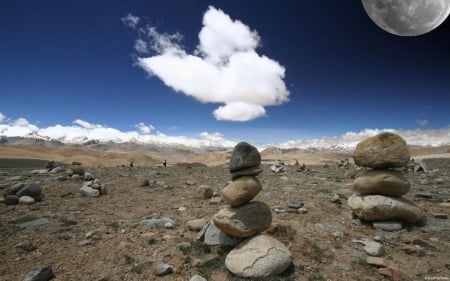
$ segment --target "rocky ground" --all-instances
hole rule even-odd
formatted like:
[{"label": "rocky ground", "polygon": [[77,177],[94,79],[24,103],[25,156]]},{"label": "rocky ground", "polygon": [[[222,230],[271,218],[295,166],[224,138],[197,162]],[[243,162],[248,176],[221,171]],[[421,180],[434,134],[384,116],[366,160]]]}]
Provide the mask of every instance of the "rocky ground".
[{"label": "rocky ground", "polygon": [[[209,219],[225,206],[218,196],[203,200],[200,185],[209,185],[218,195],[231,179],[227,166],[204,167],[184,165],[168,167],[135,166],[132,170],[127,167],[84,167],[107,188],[107,194],[96,198],[81,197],[80,192],[83,180],[63,179],[64,173],[30,173],[34,168],[0,168],[0,189],[4,190],[19,182],[40,184],[45,198],[31,205],[0,205],[0,280],[9,281],[21,280],[36,266],[51,265],[55,276],[53,280],[85,280],[108,281],[131,280],[187,280],[197,274],[209,280],[248,280],[235,277],[228,273],[224,265],[225,256],[230,249],[204,245],[196,240],[197,231],[189,231],[187,222],[196,219]],[[418,225],[410,225],[401,230],[390,232],[375,229],[352,218],[345,199],[352,194],[351,186],[354,179],[344,176],[347,170],[332,164],[327,166],[307,166],[306,171],[297,171],[297,166],[289,166],[285,173],[273,173],[267,165],[259,176],[263,189],[255,199],[266,203],[272,208],[273,224],[282,224],[281,230],[271,234],[288,247],[293,255],[293,264],[283,275],[259,280],[450,280],[450,223],[448,219],[450,196],[450,159],[425,159],[429,172],[405,173],[412,186],[405,198],[410,199],[424,211],[427,220]],[[392,279],[379,273],[378,266],[369,264],[363,245],[355,240],[375,239],[384,247],[383,261],[396,277]],[[175,221],[173,228],[149,228],[138,223],[146,218],[169,218]],[[160,263],[168,263],[174,272],[161,276],[155,276],[155,271]],[[287,205],[292,202],[303,203],[307,213],[290,212]],[[33,229],[23,223],[43,218],[44,224]],[[149,185],[140,187],[143,180],[149,180]]]}]

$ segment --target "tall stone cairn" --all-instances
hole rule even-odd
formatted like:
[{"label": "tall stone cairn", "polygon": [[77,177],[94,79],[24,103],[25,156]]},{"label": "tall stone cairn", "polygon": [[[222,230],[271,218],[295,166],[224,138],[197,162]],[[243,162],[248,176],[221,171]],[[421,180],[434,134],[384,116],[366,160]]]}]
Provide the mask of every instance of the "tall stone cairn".
[{"label": "tall stone cairn", "polygon": [[348,197],[348,203],[356,217],[364,221],[380,222],[381,221],[407,223],[416,223],[422,219],[423,215],[422,211],[413,203],[401,197],[409,192],[410,188],[410,184],[406,178],[398,171],[394,168],[401,168],[407,166],[410,158],[409,151],[405,140],[396,134],[388,132],[383,132],[375,136],[366,139],[357,144],[353,157],[355,164],[362,167],[366,167],[371,168],[354,180],[353,189],[358,193]]},{"label": "tall stone cairn", "polygon": [[272,215],[270,207],[263,202],[251,200],[263,189],[257,177],[263,170],[260,166],[261,162],[261,156],[255,147],[245,142],[240,142],[234,148],[229,165],[232,182],[222,190],[222,197],[229,206],[214,215],[212,224],[227,236],[241,242],[226,256],[225,265],[230,272],[240,277],[263,277],[277,275],[286,270],[292,262],[292,255],[284,244],[270,236],[260,234],[271,225]]}]

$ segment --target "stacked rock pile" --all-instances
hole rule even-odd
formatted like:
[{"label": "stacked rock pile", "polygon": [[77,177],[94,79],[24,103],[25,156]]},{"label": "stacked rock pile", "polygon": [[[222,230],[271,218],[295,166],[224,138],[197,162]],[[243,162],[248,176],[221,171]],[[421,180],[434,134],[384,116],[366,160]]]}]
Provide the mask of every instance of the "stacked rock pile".
[{"label": "stacked rock pile", "polygon": [[19,203],[27,205],[32,204],[37,201],[42,201],[44,197],[41,186],[37,183],[30,183],[26,184],[22,183],[17,183],[8,188],[3,193],[4,201],[3,199],[4,204],[9,205],[14,205]]},{"label": "stacked rock pile", "polygon": [[241,142],[235,146],[230,161],[230,170],[232,182],[222,190],[222,196],[228,207],[219,211],[213,218],[213,222],[209,227],[216,227],[233,241],[241,241],[227,256],[225,262],[227,269],[237,276],[244,277],[261,277],[277,275],[286,270],[291,263],[292,255],[285,245],[270,236],[261,234],[272,222],[271,208],[263,202],[257,201],[250,201],[262,190],[262,185],[256,176],[263,172],[260,166],[261,157],[257,149],[246,142]]},{"label": "stacked rock pile", "polygon": [[[394,168],[403,168],[408,164],[410,157],[407,145],[404,139],[396,134],[388,132],[384,132],[375,136],[365,139],[357,145],[353,158],[356,165],[370,168],[354,181],[353,189],[360,194],[354,194],[348,198],[348,204],[356,216],[363,221],[369,221],[376,222],[373,226],[395,224],[401,226],[401,222],[410,223],[416,223],[422,219],[423,215],[421,210],[413,203],[401,197],[409,192],[410,188],[410,184],[406,178],[398,171]],[[386,224],[380,223],[388,221]]]}]

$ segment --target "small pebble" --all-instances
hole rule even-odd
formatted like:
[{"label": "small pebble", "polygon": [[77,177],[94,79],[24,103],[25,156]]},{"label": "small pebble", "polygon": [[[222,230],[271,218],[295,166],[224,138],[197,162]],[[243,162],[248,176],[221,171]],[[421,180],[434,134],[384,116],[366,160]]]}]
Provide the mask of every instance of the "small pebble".
[{"label": "small pebble", "polygon": [[433,213],[433,217],[435,218],[442,219],[447,219],[448,217],[448,215],[444,213]]},{"label": "small pebble", "polygon": [[171,265],[164,263],[160,264],[159,263],[155,271],[155,275],[158,276],[163,276],[169,274],[173,272],[173,267]]}]

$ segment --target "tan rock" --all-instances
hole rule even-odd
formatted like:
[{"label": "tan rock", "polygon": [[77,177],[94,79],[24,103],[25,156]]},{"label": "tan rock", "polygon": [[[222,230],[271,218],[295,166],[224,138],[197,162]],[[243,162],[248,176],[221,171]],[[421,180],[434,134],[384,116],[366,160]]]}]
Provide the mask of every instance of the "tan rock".
[{"label": "tan rock", "polygon": [[384,132],[366,139],[357,144],[353,157],[356,165],[374,168],[386,168],[403,167],[407,165],[410,159],[408,148],[405,140],[396,134],[388,132]]},{"label": "tan rock", "polygon": [[409,192],[410,188],[410,184],[406,178],[398,171],[384,170],[371,170],[366,172],[355,180],[353,184],[354,190],[362,194],[376,194],[390,196],[400,196],[405,194]]},{"label": "tan rock", "polygon": [[222,190],[222,197],[226,203],[232,207],[237,207],[242,205],[248,202],[254,198],[258,194],[262,188],[261,184],[256,177],[247,176],[243,176],[232,182]]},{"label": "tan rock", "polygon": [[21,196],[19,199],[19,203],[22,204],[26,205],[30,205],[35,203],[35,199],[33,197],[29,196]]},{"label": "tan rock", "polygon": [[395,197],[389,197],[381,195],[358,195],[354,194],[348,198],[348,204],[357,217],[365,221],[377,221],[396,220],[411,223],[417,223],[423,216],[422,211],[413,203],[403,198]]},{"label": "tan rock", "polygon": [[234,208],[228,208],[220,210],[214,217],[213,219],[216,226],[225,233],[232,236],[244,238],[249,237],[264,230],[270,226],[272,219],[270,207],[264,203],[259,201],[252,201],[247,204]]},{"label": "tan rock", "polygon": [[265,277],[277,275],[283,272],[288,268],[292,261],[292,255],[288,248],[284,244],[272,237],[267,235],[259,235],[257,236],[246,240],[241,243],[228,254],[225,260],[225,264],[226,268],[236,275],[242,277],[250,277],[252,278]]}]

